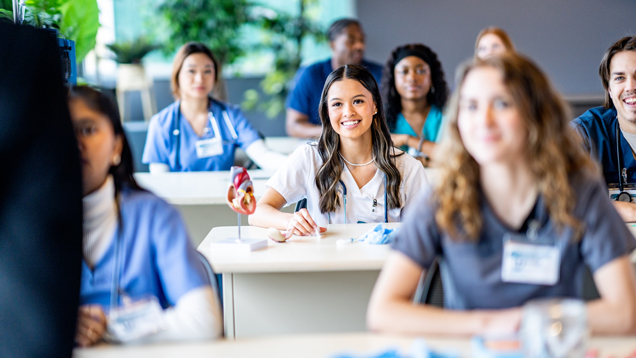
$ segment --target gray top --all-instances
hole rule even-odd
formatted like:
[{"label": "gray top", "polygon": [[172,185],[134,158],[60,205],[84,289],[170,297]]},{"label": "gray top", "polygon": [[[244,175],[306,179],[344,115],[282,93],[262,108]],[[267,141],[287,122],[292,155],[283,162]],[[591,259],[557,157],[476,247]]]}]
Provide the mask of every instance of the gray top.
[{"label": "gray top", "polygon": [[445,307],[451,309],[498,309],[520,306],[530,299],[544,297],[581,297],[584,270],[586,264],[593,272],[605,264],[636,249],[636,241],[612,205],[605,187],[600,178],[589,173],[579,173],[571,176],[571,184],[577,194],[574,216],[585,223],[586,228],[580,241],[571,241],[572,229],[567,227],[559,233],[548,215],[541,197],[536,201],[535,218],[540,224],[538,231],[539,239],[557,243],[561,253],[559,282],[553,286],[502,282],[501,273],[504,234],[517,232],[499,221],[482,194],[480,206],[483,217],[483,225],[477,242],[460,242],[451,240],[448,234],[439,230],[434,218],[437,205],[432,198],[432,191],[428,190],[421,196],[416,210],[407,212],[404,223],[392,247],[404,254],[424,269],[428,269],[437,256],[441,259],[441,273],[443,282]]}]

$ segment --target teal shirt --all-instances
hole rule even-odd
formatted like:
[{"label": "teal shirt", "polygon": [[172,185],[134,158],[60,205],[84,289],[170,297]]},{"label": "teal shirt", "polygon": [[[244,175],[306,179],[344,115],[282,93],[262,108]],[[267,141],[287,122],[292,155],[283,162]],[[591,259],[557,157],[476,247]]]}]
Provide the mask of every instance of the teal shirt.
[{"label": "teal shirt", "polygon": [[[406,120],[402,113],[399,113],[396,120],[396,124],[395,129],[391,132],[394,134],[405,134],[420,138],[423,136],[425,140],[437,142],[438,137],[442,121],[442,112],[439,107],[432,105],[430,109],[423,127],[421,135],[417,134],[416,133]],[[403,145],[402,150],[408,151],[408,147],[404,146]]]}]

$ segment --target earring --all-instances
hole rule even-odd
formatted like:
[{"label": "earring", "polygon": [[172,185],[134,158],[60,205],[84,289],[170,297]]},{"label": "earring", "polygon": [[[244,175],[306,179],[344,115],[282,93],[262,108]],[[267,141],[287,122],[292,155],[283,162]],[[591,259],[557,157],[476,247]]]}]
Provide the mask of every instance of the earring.
[{"label": "earring", "polygon": [[116,166],[120,164],[121,160],[121,156],[118,154],[116,154],[113,158],[113,166]]},{"label": "earring", "polygon": [[374,112],[374,116],[375,115],[378,113],[377,110]]}]

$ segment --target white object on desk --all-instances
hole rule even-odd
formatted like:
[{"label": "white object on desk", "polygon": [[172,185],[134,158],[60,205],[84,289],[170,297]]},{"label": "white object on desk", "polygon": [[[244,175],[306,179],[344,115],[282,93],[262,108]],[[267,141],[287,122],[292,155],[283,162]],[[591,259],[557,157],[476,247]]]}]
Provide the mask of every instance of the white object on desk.
[{"label": "white object on desk", "polygon": [[[216,252],[209,247],[211,242],[235,236],[236,227],[219,227],[212,229],[198,249],[209,259],[216,273],[222,273],[223,280],[225,332],[228,337],[243,337],[278,334],[330,332],[349,332],[366,330],[366,310],[372,289],[390,250],[389,245],[354,245],[340,246],[336,244],[337,240],[358,237],[378,224],[330,225],[319,242],[314,236],[304,237],[294,236],[283,244],[269,240],[267,248],[247,254]],[[267,238],[267,229],[254,227],[243,227],[244,236],[259,238]],[[399,227],[400,223],[388,223],[389,228]]]}]

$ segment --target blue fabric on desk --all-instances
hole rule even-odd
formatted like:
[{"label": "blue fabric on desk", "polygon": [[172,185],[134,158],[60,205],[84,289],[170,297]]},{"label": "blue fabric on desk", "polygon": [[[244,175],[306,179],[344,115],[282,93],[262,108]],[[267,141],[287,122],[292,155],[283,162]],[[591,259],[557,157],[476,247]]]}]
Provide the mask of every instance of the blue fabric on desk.
[{"label": "blue fabric on desk", "polygon": [[363,235],[357,239],[357,241],[364,242],[368,244],[388,244],[392,242],[394,235],[391,234],[396,230],[383,227],[383,224],[378,224],[377,226]]},{"label": "blue fabric on desk", "polygon": [[425,340],[421,338],[417,338],[412,343],[409,351],[410,353],[406,355],[400,355],[397,348],[390,348],[385,351],[378,354],[366,355],[361,355],[341,354],[333,356],[332,358],[460,358],[460,353],[454,350],[440,351],[433,350],[428,347]]}]

